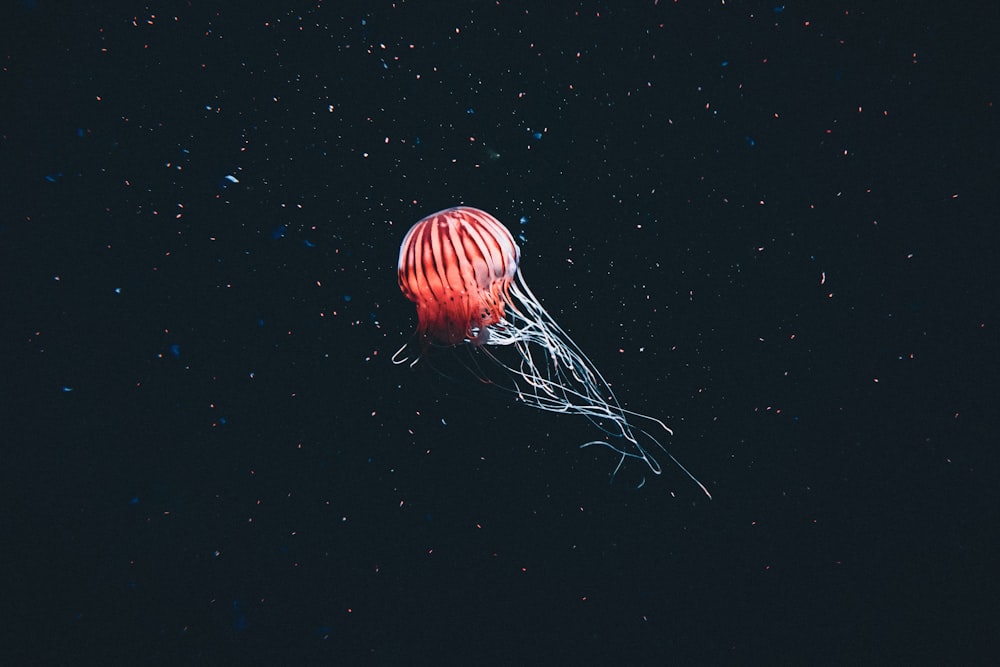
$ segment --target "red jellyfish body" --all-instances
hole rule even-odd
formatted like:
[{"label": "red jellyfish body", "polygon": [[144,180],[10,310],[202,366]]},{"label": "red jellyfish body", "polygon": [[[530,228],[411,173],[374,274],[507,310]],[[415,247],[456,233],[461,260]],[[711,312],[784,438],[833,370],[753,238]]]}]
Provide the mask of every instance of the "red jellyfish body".
[{"label": "red jellyfish body", "polygon": [[427,216],[410,229],[401,245],[398,269],[399,285],[404,295],[416,304],[418,319],[417,334],[423,347],[432,342],[455,345],[466,341],[481,344],[488,338],[488,327],[503,321],[505,304],[509,301],[509,287],[518,269],[520,251],[509,231],[496,218],[485,212],[471,207],[456,207]]},{"label": "red jellyfish body", "polygon": [[[650,442],[665,453],[711,499],[709,492],[650,432],[635,424],[645,422],[673,433],[661,420],[622,408],[609,385],[590,360],[542,306],[526,284],[519,268],[520,251],[506,227],[490,214],[476,208],[461,206],[439,211],[420,220],[407,232],[400,249],[397,280],[404,295],[416,304],[418,319],[416,337],[423,355],[432,343],[452,347],[465,344],[486,358],[509,379],[508,388],[526,405],[553,412],[584,415],[606,433],[606,438],[581,444],[606,446],[621,456],[612,474],[613,478],[626,459],[640,459],[658,476],[663,470],[649,448]],[[504,347],[516,350],[513,364],[504,361],[490,349]],[[394,364],[408,363],[405,344],[393,357]]]}]

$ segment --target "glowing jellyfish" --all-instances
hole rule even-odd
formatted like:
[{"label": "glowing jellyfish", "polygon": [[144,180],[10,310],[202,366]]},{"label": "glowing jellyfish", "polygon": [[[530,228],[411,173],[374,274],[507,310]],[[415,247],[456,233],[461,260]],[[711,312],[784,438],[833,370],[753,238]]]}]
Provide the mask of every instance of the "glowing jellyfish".
[{"label": "glowing jellyfish", "polygon": [[[641,459],[655,475],[663,471],[658,461],[640,437],[658,447],[711,499],[708,489],[661,445],[654,435],[635,424],[646,422],[673,434],[661,420],[622,408],[607,382],[584,353],[546,311],[528,287],[519,268],[520,251],[508,229],[494,217],[482,210],[463,206],[443,210],[423,218],[410,229],[401,244],[398,266],[398,281],[403,294],[416,304],[418,323],[415,336],[422,356],[431,345],[470,345],[511,379],[511,387],[519,400],[532,407],[552,412],[585,415],[609,437],[584,443],[581,447],[596,445],[607,447],[621,456],[611,476],[615,476],[626,459]],[[513,364],[501,360],[491,348],[502,346],[512,348],[518,353]],[[393,357],[394,364],[409,363],[405,344]]]}]

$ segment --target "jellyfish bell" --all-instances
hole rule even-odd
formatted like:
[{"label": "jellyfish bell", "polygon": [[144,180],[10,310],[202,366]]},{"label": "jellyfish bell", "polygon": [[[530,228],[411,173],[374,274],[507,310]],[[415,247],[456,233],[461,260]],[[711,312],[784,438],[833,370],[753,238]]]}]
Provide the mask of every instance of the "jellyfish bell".
[{"label": "jellyfish bell", "polygon": [[[639,424],[673,433],[660,419],[622,408],[606,380],[586,355],[548,313],[529,288],[519,268],[520,250],[508,229],[488,212],[462,205],[440,211],[418,221],[404,237],[399,254],[398,279],[401,292],[416,305],[418,322],[414,336],[420,350],[410,359],[408,342],[393,357],[393,363],[415,365],[431,346],[468,346],[510,381],[505,386],[524,404],[546,411],[587,416],[608,437],[584,443],[581,448],[598,445],[609,448],[620,456],[613,478],[627,459],[641,459],[656,476],[663,472],[649,445],[655,445],[711,499],[708,489],[671,454],[649,430]],[[514,350],[511,362],[497,353],[502,349]]]},{"label": "jellyfish bell", "polygon": [[510,301],[509,288],[518,270],[520,251],[509,231],[494,217],[483,211],[467,207],[455,207],[427,216],[412,227],[401,244],[398,268],[399,285],[404,295],[416,304],[418,318],[417,335],[424,350],[431,343],[455,345],[465,342],[482,343],[489,336],[488,327],[503,322],[505,305]]}]

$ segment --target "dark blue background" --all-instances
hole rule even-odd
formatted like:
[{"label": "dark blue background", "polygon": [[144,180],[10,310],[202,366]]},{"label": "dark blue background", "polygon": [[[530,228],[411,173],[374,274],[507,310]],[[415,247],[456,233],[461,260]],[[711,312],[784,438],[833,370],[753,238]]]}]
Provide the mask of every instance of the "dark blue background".
[{"label": "dark blue background", "polygon": [[[127,3],[103,11],[24,2],[4,10],[0,75],[0,239],[3,591],[2,664],[687,664],[986,664],[997,650],[996,249],[997,8],[973,14],[937,3],[792,4],[660,2],[315,3],[294,8],[260,3],[216,7]],[[656,415],[675,428],[667,446],[712,490],[711,502],[674,467],[655,479],[633,462],[609,485],[614,455],[576,446],[596,436],[586,420],[530,410],[458,373],[392,366],[388,359],[410,336],[416,317],[395,284],[397,246],[411,223],[459,202],[488,209],[521,236],[525,278],[555,318],[593,359],[629,408]]]}]

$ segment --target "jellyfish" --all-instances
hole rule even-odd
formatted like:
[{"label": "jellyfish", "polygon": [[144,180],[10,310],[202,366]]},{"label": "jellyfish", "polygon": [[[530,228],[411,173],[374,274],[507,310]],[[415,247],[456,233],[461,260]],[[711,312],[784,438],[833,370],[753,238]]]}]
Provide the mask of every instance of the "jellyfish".
[{"label": "jellyfish", "polygon": [[[489,213],[466,205],[435,212],[418,221],[403,238],[398,259],[398,283],[403,294],[416,305],[418,322],[414,338],[419,349],[412,353],[408,342],[393,355],[393,363],[415,365],[433,346],[470,348],[510,380],[508,387],[523,404],[549,412],[587,416],[606,436],[584,443],[580,447],[603,446],[620,455],[611,476],[613,480],[626,460],[637,459],[645,463],[653,474],[660,475],[663,470],[653,450],[661,451],[710,498],[708,489],[664,447],[650,429],[674,434],[660,419],[623,408],[605,378],[569,335],[557,324],[528,286],[520,269],[520,250],[508,229]],[[510,361],[496,353],[504,347],[515,350]]]}]

